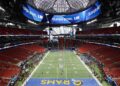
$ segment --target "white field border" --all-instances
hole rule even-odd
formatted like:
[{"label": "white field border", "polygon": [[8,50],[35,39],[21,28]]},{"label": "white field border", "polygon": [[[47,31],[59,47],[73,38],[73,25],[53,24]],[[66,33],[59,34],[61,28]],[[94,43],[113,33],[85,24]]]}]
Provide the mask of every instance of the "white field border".
[{"label": "white field border", "polygon": [[49,51],[48,51],[43,58],[36,67],[29,76],[24,82],[22,85],[23,86],[27,85],[26,84],[30,79],[34,73],[35,73],[38,68],[42,63],[49,53]]},{"label": "white field border", "polygon": [[[90,69],[81,59],[77,54],[77,57],[82,63],[88,71],[96,81],[99,85],[99,86],[103,86],[102,85],[100,82],[94,75]],[[76,54],[75,50],[74,53]]]}]

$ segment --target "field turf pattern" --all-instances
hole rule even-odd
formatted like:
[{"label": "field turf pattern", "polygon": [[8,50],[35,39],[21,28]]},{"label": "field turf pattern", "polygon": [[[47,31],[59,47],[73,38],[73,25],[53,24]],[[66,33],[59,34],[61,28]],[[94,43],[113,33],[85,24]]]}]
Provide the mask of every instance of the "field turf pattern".
[{"label": "field turf pattern", "polygon": [[91,74],[88,71],[77,57],[75,53],[72,51],[63,50],[59,51],[49,51],[49,53],[46,58],[45,58],[41,64],[35,72],[32,77],[33,78],[57,78],[55,79],[63,78],[67,79],[74,78],[92,78]]}]

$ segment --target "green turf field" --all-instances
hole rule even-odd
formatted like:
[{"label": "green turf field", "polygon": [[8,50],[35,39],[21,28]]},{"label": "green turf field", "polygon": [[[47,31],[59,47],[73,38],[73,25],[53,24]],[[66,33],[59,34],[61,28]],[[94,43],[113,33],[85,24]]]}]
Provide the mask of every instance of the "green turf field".
[{"label": "green turf field", "polygon": [[65,79],[70,78],[92,78],[92,76],[85,67],[82,63],[77,57],[74,52],[70,51],[65,51],[67,50],[62,51],[62,50],[60,51],[50,51],[43,61],[39,66],[32,76],[32,78],[67,78]]}]

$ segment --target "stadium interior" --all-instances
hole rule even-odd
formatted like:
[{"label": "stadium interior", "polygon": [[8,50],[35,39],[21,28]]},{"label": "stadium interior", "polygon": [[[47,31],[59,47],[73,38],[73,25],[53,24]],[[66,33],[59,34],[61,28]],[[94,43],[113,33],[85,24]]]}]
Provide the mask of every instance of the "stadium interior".
[{"label": "stadium interior", "polygon": [[0,0],[0,86],[120,86],[120,0]]}]

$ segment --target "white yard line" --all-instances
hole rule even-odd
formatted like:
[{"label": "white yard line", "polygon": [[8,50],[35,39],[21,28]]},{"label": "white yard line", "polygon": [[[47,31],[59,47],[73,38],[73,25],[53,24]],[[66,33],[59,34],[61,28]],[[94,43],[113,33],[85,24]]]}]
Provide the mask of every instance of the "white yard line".
[{"label": "white yard line", "polygon": [[29,81],[32,76],[36,71],[38,68],[42,63],[49,53],[49,51],[48,51],[43,58],[36,67],[26,80],[24,82],[22,85],[23,86],[25,86],[28,81]]},{"label": "white yard line", "polygon": [[66,66],[66,80],[67,78],[67,64]]},{"label": "white yard line", "polygon": [[61,56],[62,55],[57,56],[59,57],[58,59],[56,55],[57,60],[56,61],[58,60],[57,69],[56,67],[57,71],[57,80],[59,77],[59,69],[60,63],[59,65],[59,60]]},{"label": "white yard line", "polygon": [[66,56],[65,58],[65,52],[63,50],[62,53],[63,57],[62,55],[64,66],[65,70],[66,74],[65,73],[66,77],[65,75],[66,79],[68,78],[67,75],[67,65],[65,61]]},{"label": "white yard line", "polygon": [[[66,78],[67,80],[67,65],[65,61],[66,56],[65,58],[64,54],[66,53],[63,54],[64,64],[65,69],[66,68]],[[66,67],[65,67],[65,66],[66,66]]]},{"label": "white yard line", "polygon": [[58,71],[59,65],[56,66],[58,66],[57,69],[57,78],[58,80],[59,69]]},{"label": "white yard line", "polygon": [[[90,69],[81,59],[77,54],[77,57],[82,63],[88,71],[96,81],[99,85],[99,86],[103,86],[102,85],[100,82],[94,75]],[[74,53],[76,54],[75,50]]]}]

